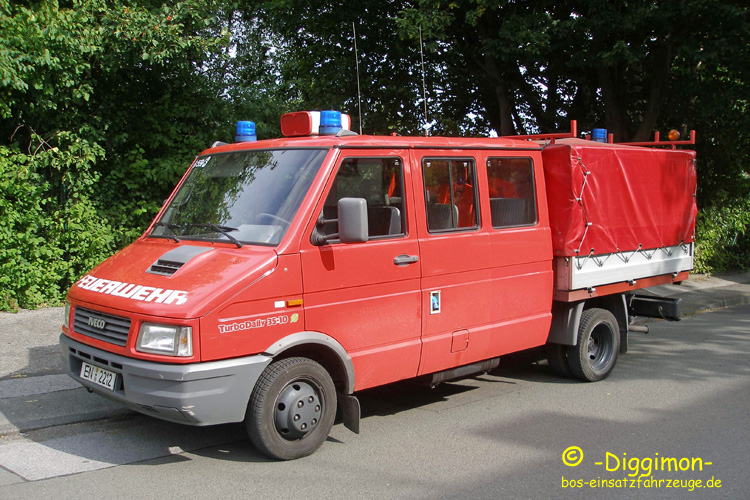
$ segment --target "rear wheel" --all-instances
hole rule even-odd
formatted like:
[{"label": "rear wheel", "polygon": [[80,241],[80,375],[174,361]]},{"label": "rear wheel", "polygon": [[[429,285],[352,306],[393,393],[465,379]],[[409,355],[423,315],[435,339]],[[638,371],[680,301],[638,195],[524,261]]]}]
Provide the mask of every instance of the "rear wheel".
[{"label": "rear wheel", "polygon": [[612,313],[604,309],[592,308],[583,312],[578,331],[577,345],[568,347],[567,358],[570,369],[574,376],[585,381],[597,381],[606,378],[615,366],[620,346],[620,335],[617,321]]},{"label": "rear wheel", "polygon": [[284,460],[295,459],[309,455],[319,448],[329,435],[336,413],[336,394],[334,385],[328,372],[318,363],[306,358],[295,357],[281,360],[273,363],[266,368],[259,379],[251,395],[246,416],[245,423],[251,440],[257,449],[272,458]]}]

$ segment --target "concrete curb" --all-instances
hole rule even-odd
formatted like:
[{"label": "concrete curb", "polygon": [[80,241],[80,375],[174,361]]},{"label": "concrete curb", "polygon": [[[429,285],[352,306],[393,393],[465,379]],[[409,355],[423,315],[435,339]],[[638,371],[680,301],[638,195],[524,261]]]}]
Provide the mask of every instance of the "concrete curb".
[{"label": "concrete curb", "polygon": [[750,304],[750,271],[726,276],[719,276],[691,275],[687,281],[679,285],[662,285],[642,290],[638,293],[682,299],[681,308],[681,315],[692,315],[730,307]]},{"label": "concrete curb", "polygon": [[685,311],[682,313],[690,315],[703,313],[726,308],[744,305],[750,305],[750,296],[739,295],[718,300],[714,302],[707,304],[704,308],[693,311]]}]

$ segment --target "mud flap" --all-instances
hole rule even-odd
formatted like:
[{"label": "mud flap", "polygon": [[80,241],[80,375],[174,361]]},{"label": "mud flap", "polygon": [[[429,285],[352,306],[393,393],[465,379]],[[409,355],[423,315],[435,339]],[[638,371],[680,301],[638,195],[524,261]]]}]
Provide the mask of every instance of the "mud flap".
[{"label": "mud flap", "polygon": [[337,393],[338,406],[340,409],[344,426],[356,434],[359,434],[361,411],[359,400],[354,396]]}]

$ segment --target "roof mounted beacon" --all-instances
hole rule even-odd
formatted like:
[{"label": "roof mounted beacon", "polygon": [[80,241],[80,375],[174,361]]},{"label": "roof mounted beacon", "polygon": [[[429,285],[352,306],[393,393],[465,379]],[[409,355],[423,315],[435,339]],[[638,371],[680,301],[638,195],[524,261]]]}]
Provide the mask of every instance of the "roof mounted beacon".
[{"label": "roof mounted beacon", "polygon": [[326,110],[324,111],[303,111],[288,113],[281,116],[281,131],[283,136],[288,137],[296,137],[318,135],[334,135],[342,130],[351,130],[351,117],[347,114],[340,113],[339,111]]}]

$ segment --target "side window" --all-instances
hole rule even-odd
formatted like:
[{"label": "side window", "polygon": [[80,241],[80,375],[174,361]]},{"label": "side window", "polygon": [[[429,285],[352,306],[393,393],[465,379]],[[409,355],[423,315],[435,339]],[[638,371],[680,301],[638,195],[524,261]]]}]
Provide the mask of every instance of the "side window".
[{"label": "side window", "polygon": [[[367,201],[369,238],[373,238],[405,235],[406,222],[403,189],[403,168],[401,158],[348,158],[343,160],[325,202],[322,215],[325,220],[338,219],[338,201],[344,197],[363,198]],[[336,223],[328,223],[319,228],[320,233],[329,234],[336,232]]]},{"label": "side window", "polygon": [[531,159],[527,158],[489,158],[487,162],[487,168],[492,224],[494,228],[532,225],[536,223],[536,211],[533,170]]},{"label": "side window", "polygon": [[479,224],[475,167],[474,159],[423,159],[423,173],[425,189],[425,199],[428,231],[432,232],[456,229],[478,228]]}]

